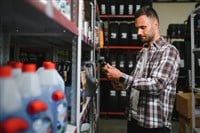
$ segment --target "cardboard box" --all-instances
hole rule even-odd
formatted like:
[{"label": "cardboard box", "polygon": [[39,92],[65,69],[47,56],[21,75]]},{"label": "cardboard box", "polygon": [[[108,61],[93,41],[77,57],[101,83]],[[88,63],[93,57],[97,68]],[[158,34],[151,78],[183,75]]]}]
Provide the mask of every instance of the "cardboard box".
[{"label": "cardboard box", "polygon": [[[192,94],[190,93],[177,93],[176,98],[176,109],[179,113],[181,115],[189,119],[192,118]],[[196,105],[199,105],[200,103],[200,98],[199,94],[195,94],[195,97]]]},{"label": "cardboard box", "polygon": [[177,93],[176,98],[176,109],[179,113],[180,114],[189,119],[190,118],[192,118],[192,97],[191,93]]},{"label": "cardboard box", "polygon": [[[181,115],[179,117],[179,133],[192,133],[192,119],[191,118],[189,119]],[[195,123],[196,127],[196,128],[200,128],[200,117],[197,117],[196,120],[196,125]]]}]

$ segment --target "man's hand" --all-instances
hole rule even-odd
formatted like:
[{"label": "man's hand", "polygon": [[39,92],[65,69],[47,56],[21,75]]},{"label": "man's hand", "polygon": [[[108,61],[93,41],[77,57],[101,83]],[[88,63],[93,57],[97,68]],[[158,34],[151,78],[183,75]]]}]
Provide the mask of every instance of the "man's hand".
[{"label": "man's hand", "polygon": [[107,76],[108,79],[111,80],[117,80],[122,76],[122,72],[115,67],[111,66],[110,64],[106,64],[104,68],[103,66],[103,70]]}]

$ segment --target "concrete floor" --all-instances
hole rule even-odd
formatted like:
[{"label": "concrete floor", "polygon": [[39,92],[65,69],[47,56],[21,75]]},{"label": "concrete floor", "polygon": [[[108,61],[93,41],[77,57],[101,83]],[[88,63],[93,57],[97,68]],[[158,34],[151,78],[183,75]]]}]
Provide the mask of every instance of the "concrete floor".
[{"label": "concrete floor", "polygon": [[[125,119],[107,118],[101,118],[99,122],[99,129],[98,133],[126,133],[126,127],[127,121]],[[178,133],[178,125],[177,121],[173,121],[173,126],[171,132],[172,133]]]}]

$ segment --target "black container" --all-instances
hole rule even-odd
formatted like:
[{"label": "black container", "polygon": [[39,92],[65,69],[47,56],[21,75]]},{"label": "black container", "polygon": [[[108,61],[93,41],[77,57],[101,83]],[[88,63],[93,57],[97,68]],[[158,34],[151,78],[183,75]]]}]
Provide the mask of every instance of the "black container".
[{"label": "black container", "polygon": [[129,29],[129,24],[127,23],[120,23],[119,28],[119,44],[122,45],[128,45],[129,41],[129,36],[128,35],[130,34]]},{"label": "black container", "polygon": [[117,9],[118,13],[116,14],[121,15],[126,15],[128,11],[126,10],[128,9],[127,6],[127,1],[125,0],[119,0],[117,1],[117,5],[118,11]]},{"label": "black container", "polygon": [[118,106],[118,95],[117,90],[113,89],[110,89],[109,92],[109,100],[108,101],[109,105],[109,109],[108,107],[109,112],[118,112],[119,111]]},{"label": "black container", "polygon": [[186,52],[185,56],[186,60],[185,63],[186,61],[185,66],[188,71],[190,69],[191,71],[191,42],[189,41],[185,41],[185,46]]},{"label": "black container", "polygon": [[123,90],[124,91],[119,91],[118,93],[119,97],[118,95],[119,99],[119,105],[118,103],[119,106],[118,107],[120,112],[124,112],[126,107],[127,107],[128,98],[127,91]]},{"label": "black container", "polygon": [[134,0],[127,0],[127,5],[126,3],[127,11],[127,15],[134,15],[136,10],[136,6],[135,5]]},{"label": "black container", "polygon": [[136,11],[141,8],[142,4],[142,0],[133,0],[134,2],[135,7],[135,11]]},{"label": "black container", "polygon": [[109,64],[115,67],[117,67],[117,56],[118,54],[114,52],[111,52],[110,55],[110,57],[108,61],[109,61]]},{"label": "black container", "polygon": [[118,54],[117,63],[117,67],[120,71],[125,72],[126,70],[126,58],[125,54],[120,54],[122,53]]},{"label": "black container", "polygon": [[184,45],[186,45],[184,41],[174,41],[173,44],[178,50],[180,54],[181,62],[180,70],[179,75],[180,76],[185,76],[187,74],[187,70],[185,65],[186,63],[186,46]]},{"label": "black container", "polygon": [[198,48],[200,48],[200,31],[195,31],[195,46]]},{"label": "black container", "polygon": [[110,83],[110,81],[101,81],[100,88],[100,111],[103,112],[108,112],[110,107],[109,102],[108,102],[110,95],[109,97],[109,92],[112,87]]},{"label": "black container", "polygon": [[177,33],[177,24],[170,24],[168,25],[167,34],[169,36],[175,36]]},{"label": "black container", "polygon": [[100,14],[103,15],[109,14],[109,11],[108,0],[98,0],[99,10],[100,10]]},{"label": "black container", "polygon": [[138,37],[137,34],[136,28],[134,23],[130,23],[129,26],[129,45],[143,46],[142,45],[142,43]]},{"label": "black container", "polygon": [[176,88],[176,92],[181,91],[185,92],[189,91],[188,88],[189,87],[188,76],[184,77],[179,77],[177,83]]},{"label": "black container", "polygon": [[200,78],[200,70],[199,72],[200,68],[200,53],[195,53],[195,73],[196,81],[194,82],[198,83],[198,87],[200,87],[200,82],[199,84]]},{"label": "black container", "polygon": [[109,45],[115,45],[119,43],[118,39],[119,37],[119,24],[117,23],[110,23],[109,26],[109,33],[108,37]]},{"label": "black container", "polygon": [[186,25],[184,24],[176,24],[177,30],[176,31],[176,35],[179,36],[184,36],[186,31]]},{"label": "black container", "polygon": [[136,62],[136,54],[129,53],[125,56],[127,57],[126,64],[126,72],[124,73],[130,74],[131,74],[131,73],[133,70],[135,66]]},{"label": "black container", "polygon": [[117,15],[118,10],[117,1],[118,0],[108,0],[109,4],[108,2],[109,6],[109,14],[113,15]]},{"label": "black container", "polygon": [[198,13],[194,18],[194,28],[196,29],[200,29],[200,15]]},{"label": "black container", "polygon": [[140,5],[145,6],[147,5],[152,6],[152,0],[141,0],[142,2],[143,3]]}]

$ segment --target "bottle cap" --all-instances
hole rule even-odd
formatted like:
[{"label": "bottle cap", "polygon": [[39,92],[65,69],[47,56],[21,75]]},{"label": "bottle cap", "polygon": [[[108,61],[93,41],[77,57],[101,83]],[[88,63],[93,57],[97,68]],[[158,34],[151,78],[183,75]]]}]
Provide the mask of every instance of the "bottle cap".
[{"label": "bottle cap", "polygon": [[10,118],[2,122],[0,122],[0,131],[4,133],[15,133],[25,131],[29,127],[27,122],[24,120],[23,119],[14,117],[15,118]]},{"label": "bottle cap", "polygon": [[23,66],[23,63],[21,62],[16,62],[14,63],[13,63],[12,67],[15,68],[21,68],[22,70]]},{"label": "bottle cap", "polygon": [[44,111],[48,109],[47,105],[42,101],[38,100],[34,100],[36,101],[32,101],[31,104],[30,102],[27,108],[28,113],[32,115],[36,114],[42,111]]},{"label": "bottle cap", "polygon": [[45,63],[43,67],[46,69],[56,69],[56,67],[55,63],[51,62],[47,63]]},{"label": "bottle cap", "polygon": [[11,66],[12,67],[15,62],[16,64],[16,61],[12,60],[8,62],[7,61],[7,65]]},{"label": "bottle cap", "polygon": [[63,92],[59,91],[55,91],[54,93],[53,91],[52,98],[54,101],[58,101],[65,98],[65,96]]},{"label": "bottle cap", "polygon": [[0,66],[0,77],[10,77],[11,75],[11,67],[7,65],[5,66]]},{"label": "bottle cap", "polygon": [[53,62],[49,61],[43,61],[43,64],[42,62],[43,67],[46,67],[44,66],[52,63]]},{"label": "bottle cap", "polygon": [[34,64],[24,64],[23,67],[23,72],[35,72],[36,70],[36,65]]}]

